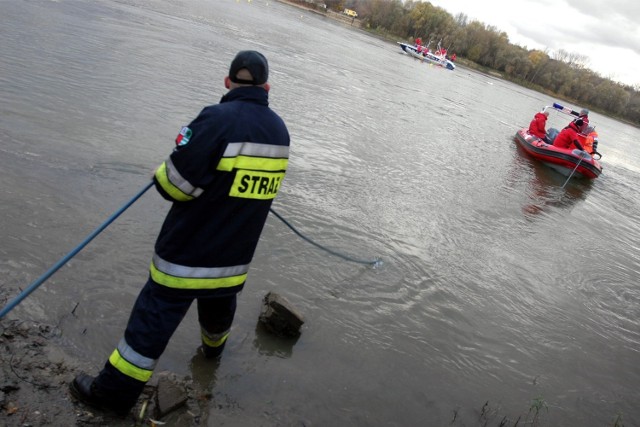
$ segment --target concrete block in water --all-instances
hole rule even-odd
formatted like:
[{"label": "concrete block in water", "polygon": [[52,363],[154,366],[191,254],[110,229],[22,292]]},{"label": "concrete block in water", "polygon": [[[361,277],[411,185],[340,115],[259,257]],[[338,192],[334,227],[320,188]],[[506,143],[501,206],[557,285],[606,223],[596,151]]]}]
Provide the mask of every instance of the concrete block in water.
[{"label": "concrete block in water", "polygon": [[263,299],[263,303],[259,320],[265,326],[268,331],[278,336],[285,337],[296,337],[300,335],[300,329],[304,322],[303,318],[287,299],[274,292],[269,292]]}]

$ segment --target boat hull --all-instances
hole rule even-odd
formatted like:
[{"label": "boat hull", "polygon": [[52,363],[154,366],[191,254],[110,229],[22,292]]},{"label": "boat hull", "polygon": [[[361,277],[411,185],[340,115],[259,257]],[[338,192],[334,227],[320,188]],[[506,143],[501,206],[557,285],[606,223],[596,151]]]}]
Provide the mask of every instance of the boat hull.
[{"label": "boat hull", "polygon": [[530,156],[557,171],[565,176],[582,177],[588,179],[594,179],[601,175],[602,167],[598,161],[586,153],[576,149],[565,149],[548,144],[539,138],[530,134],[527,129],[522,129],[516,132],[516,139],[519,144]]}]

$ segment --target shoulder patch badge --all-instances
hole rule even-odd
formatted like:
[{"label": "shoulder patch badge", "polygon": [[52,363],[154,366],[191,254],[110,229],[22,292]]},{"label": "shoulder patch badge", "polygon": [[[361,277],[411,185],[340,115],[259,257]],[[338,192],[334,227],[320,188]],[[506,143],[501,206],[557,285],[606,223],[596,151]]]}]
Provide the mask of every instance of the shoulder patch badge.
[{"label": "shoulder patch badge", "polygon": [[175,140],[176,146],[180,147],[185,145],[189,142],[192,135],[192,130],[188,127],[185,126],[181,128],[181,129]]}]

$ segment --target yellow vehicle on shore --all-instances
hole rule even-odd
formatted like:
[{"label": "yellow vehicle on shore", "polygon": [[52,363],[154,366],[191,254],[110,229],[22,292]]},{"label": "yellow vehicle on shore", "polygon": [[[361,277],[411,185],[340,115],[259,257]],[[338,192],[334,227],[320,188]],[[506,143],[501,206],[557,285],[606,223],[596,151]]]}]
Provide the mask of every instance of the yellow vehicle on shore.
[{"label": "yellow vehicle on shore", "polygon": [[356,11],[354,10],[345,8],[343,11],[343,14],[350,16],[354,18],[356,18],[358,15]]}]

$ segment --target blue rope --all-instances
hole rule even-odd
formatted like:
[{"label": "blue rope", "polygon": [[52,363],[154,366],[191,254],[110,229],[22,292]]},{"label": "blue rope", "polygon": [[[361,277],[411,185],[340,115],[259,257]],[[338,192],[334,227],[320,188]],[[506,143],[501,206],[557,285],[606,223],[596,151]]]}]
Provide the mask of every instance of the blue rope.
[{"label": "blue rope", "polygon": [[23,291],[0,311],[0,320],[24,299],[47,280],[51,276],[79,252],[92,240],[117,218],[128,208],[144,194],[147,190],[153,186],[153,180],[136,195],[111,216],[111,217],[95,230],[82,242],[53,266],[39,278]]},{"label": "blue rope", "polygon": [[[150,188],[155,184],[151,181],[132,198],[113,214],[101,225],[96,229],[71,251],[61,259],[35,281],[24,290],[0,311],[0,320],[41,285],[80,251],[135,202]],[[274,210],[270,208],[271,212],[288,226],[292,231],[305,240],[321,249],[346,260],[358,263],[370,265],[375,267],[381,265],[381,260],[361,260],[337,252],[327,248],[315,242],[303,235]]]},{"label": "blue rope", "polygon": [[301,233],[285,219],[272,208],[270,208],[270,211],[296,234],[303,239],[315,246],[333,255],[341,258],[346,260],[362,264],[371,265],[375,267],[379,266],[383,262],[379,259],[371,260],[365,260],[357,259],[347,255],[342,254],[321,245],[312,240]]}]

